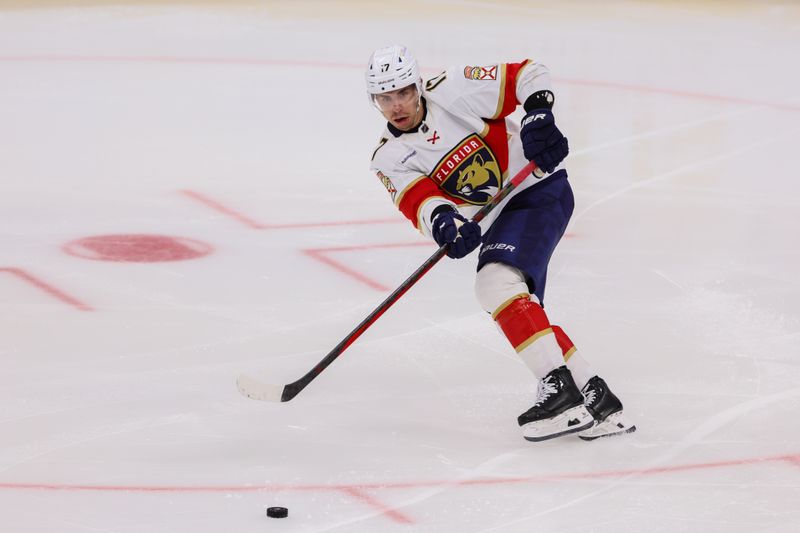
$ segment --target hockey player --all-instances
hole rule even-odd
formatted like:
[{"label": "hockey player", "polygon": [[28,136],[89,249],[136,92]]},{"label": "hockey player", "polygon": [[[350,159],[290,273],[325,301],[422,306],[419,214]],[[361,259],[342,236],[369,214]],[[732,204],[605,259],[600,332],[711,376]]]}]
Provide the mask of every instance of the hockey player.
[{"label": "hockey player", "polygon": [[[623,414],[621,402],[589,366],[560,327],[551,324],[542,306],[549,260],[573,212],[573,195],[562,162],[568,153],[568,141],[555,125],[552,109],[554,101],[548,68],[529,59],[518,63],[461,66],[448,69],[423,84],[416,60],[405,47],[395,45],[376,50],[371,56],[366,71],[367,92],[371,101],[388,122],[372,158],[371,167],[388,191],[395,204],[417,229],[441,246],[449,243],[448,256],[462,259],[480,245],[475,290],[480,305],[494,319],[526,365],[539,380],[536,404],[517,418],[525,439],[538,442],[575,432],[585,440],[631,432],[636,429]],[[491,199],[507,179],[530,161],[534,161],[539,169],[508,196],[478,225],[469,218]],[[526,113],[520,128],[506,117],[522,104]]]}]

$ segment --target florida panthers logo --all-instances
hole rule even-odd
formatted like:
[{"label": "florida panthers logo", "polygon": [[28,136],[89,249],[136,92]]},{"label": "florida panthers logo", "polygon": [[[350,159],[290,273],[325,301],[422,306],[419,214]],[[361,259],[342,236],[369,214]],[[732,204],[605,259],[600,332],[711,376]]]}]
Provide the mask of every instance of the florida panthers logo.
[{"label": "florida panthers logo", "polygon": [[471,204],[480,205],[486,204],[500,188],[502,184],[502,173],[499,165],[493,153],[478,134],[472,134],[460,142],[443,158],[438,163],[430,175],[439,186],[450,195]]},{"label": "florida panthers logo", "polygon": [[492,182],[492,178],[500,174],[498,164],[493,161],[485,162],[479,153],[474,158],[472,163],[458,173],[458,177],[456,181],[456,190],[460,193],[467,196],[484,189]]}]

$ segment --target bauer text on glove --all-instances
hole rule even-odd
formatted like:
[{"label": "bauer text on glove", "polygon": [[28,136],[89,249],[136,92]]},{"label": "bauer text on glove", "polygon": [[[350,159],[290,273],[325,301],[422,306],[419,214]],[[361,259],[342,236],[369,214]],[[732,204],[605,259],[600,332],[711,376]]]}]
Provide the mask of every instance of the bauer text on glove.
[{"label": "bauer text on glove", "polygon": [[538,167],[547,173],[551,173],[562,162],[569,152],[568,141],[555,125],[552,111],[544,108],[530,110],[522,120],[521,138],[525,157],[530,161],[534,161]]}]

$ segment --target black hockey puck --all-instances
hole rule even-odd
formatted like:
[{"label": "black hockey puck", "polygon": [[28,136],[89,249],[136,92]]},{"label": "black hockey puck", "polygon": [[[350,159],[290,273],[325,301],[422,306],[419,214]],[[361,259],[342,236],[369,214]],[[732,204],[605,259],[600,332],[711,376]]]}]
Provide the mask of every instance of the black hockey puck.
[{"label": "black hockey puck", "polygon": [[284,507],[269,507],[266,512],[267,516],[273,518],[284,518],[288,516],[288,509]]}]

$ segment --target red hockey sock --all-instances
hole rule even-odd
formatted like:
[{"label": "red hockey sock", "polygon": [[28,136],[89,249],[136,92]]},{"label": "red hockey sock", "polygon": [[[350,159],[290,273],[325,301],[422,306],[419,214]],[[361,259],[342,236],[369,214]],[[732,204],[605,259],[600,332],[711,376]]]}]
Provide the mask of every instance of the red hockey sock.
[{"label": "red hockey sock", "polygon": [[537,378],[542,378],[554,369],[564,365],[564,360],[548,319],[543,309],[537,302],[533,302],[527,297],[520,297],[512,300],[503,306],[494,315],[496,321],[522,360]]},{"label": "red hockey sock", "polygon": [[548,319],[541,306],[537,303],[533,302],[527,297],[519,297],[510,302],[498,312],[495,313],[495,320],[517,352],[520,352],[540,337],[552,332],[551,326]]},{"label": "red hockey sock", "polygon": [[561,327],[556,325],[551,326],[563,355],[565,361],[568,361],[569,359],[576,350],[574,344],[571,340],[566,334]]}]

